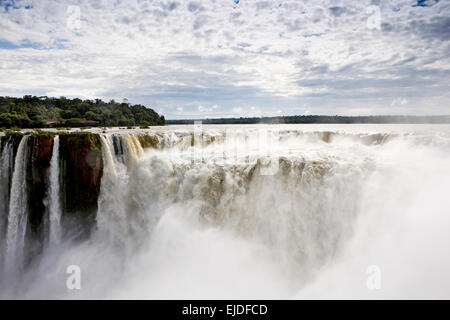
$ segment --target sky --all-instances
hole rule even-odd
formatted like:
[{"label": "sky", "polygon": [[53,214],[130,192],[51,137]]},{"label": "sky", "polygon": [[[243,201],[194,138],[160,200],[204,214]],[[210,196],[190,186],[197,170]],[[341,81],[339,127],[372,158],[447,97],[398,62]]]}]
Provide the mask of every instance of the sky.
[{"label": "sky", "polygon": [[125,97],[132,104],[139,103],[152,108],[169,119],[322,114],[333,115],[358,115],[403,114],[429,115],[450,114],[450,0],[360,0],[259,1],[255,0],[79,0],[0,0],[0,96],[46,95],[122,101]]}]

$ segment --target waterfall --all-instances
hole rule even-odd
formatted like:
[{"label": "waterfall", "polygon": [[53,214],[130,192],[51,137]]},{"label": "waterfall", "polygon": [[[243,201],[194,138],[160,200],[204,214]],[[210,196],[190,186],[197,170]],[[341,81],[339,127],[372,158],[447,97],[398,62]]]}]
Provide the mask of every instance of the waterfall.
[{"label": "waterfall", "polygon": [[[91,136],[90,152],[101,155],[101,175],[94,181],[98,192],[96,216],[89,214],[90,224],[79,224],[77,218],[84,213],[82,209],[70,214],[63,209],[67,205],[62,182],[75,172],[66,169],[67,138],[62,133],[52,141],[47,135],[37,144],[35,138],[3,139],[0,178],[1,207],[5,223],[8,265],[10,269],[18,269],[23,255],[24,234],[27,229],[26,248],[27,268],[17,275],[0,279],[0,297],[72,298],[74,293],[65,289],[64,281],[54,275],[63,275],[68,265],[79,265],[83,270],[83,289],[76,294],[84,298],[264,298],[351,296],[367,298],[378,297],[449,297],[450,278],[446,275],[450,262],[444,253],[449,251],[450,199],[445,193],[450,187],[450,129],[411,133],[399,127],[397,136],[389,130],[374,133],[371,126],[344,131],[291,130],[289,126],[280,126],[281,132],[260,149],[261,138],[255,125],[247,129],[239,125],[235,136],[225,128],[204,128],[202,144],[192,146],[192,128],[167,128],[159,132],[117,131]],[[48,176],[44,206],[37,197],[27,199],[26,184],[38,180],[30,174],[41,169],[40,183]],[[378,265],[383,272],[383,290],[374,293],[366,288],[367,266]],[[67,237],[61,243],[61,220],[67,233],[86,227],[93,229],[86,238]],[[28,163],[27,150],[37,145],[44,161]],[[278,164],[273,172],[264,172],[268,150]],[[424,290],[412,293],[409,279],[416,279]],[[40,242],[46,235],[53,244],[40,251]],[[36,217],[44,219],[45,228],[36,225]],[[33,202],[39,205],[39,211],[32,211]],[[80,162],[84,174],[89,168]],[[13,150],[18,147],[17,156],[13,158]],[[81,156],[72,161],[84,161]],[[30,166],[36,171],[26,172]]]},{"label": "waterfall", "polygon": [[[103,178],[102,176],[100,193],[98,201],[97,224],[98,229],[103,238],[120,250],[125,253],[133,247],[133,238],[129,236],[133,231],[133,218],[132,213],[134,192],[133,191],[133,186],[130,182],[136,169],[139,158],[144,152],[138,140],[135,136],[109,136],[100,136],[102,147],[102,155],[104,163]],[[117,147],[118,146],[123,146],[123,150]]]},{"label": "waterfall", "polygon": [[126,164],[128,167],[132,168],[136,166],[139,158],[141,156],[145,153],[138,139],[133,135],[128,135],[130,136],[125,136],[123,137],[125,144],[124,156]]},{"label": "waterfall", "polygon": [[7,141],[1,153],[0,164],[0,239],[6,234],[4,229],[6,225],[8,204],[9,192],[9,179],[11,167],[12,155],[12,144]]},{"label": "waterfall", "polygon": [[53,145],[52,156],[50,164],[50,175],[49,180],[50,182],[48,196],[49,210],[49,228],[50,226],[49,235],[49,240],[51,244],[56,244],[60,241],[61,237],[61,209],[60,188],[60,184],[59,177],[60,173],[59,162],[59,137],[58,135],[54,137]]},{"label": "waterfall", "polygon": [[27,207],[26,174],[27,162],[27,143],[29,136],[23,136],[18,147],[14,165],[14,169],[12,177],[7,228],[6,251],[6,267],[8,271],[20,269],[23,263],[25,235],[27,227]]},{"label": "waterfall", "polygon": [[108,239],[108,242],[117,244],[119,246],[123,247],[124,243],[123,237],[127,234],[126,212],[125,207],[127,198],[123,195],[126,191],[127,178],[125,165],[118,161],[115,154],[113,136],[100,136],[102,147],[102,155],[104,163],[103,176],[101,182],[101,187],[98,201],[97,224],[99,231],[104,239]]},{"label": "waterfall", "polygon": [[4,254],[6,234],[6,230],[8,214],[8,205],[9,193],[10,179],[11,163],[13,159],[13,150],[12,145],[9,141],[5,143],[3,148],[0,160],[0,270],[4,260]]},{"label": "waterfall", "polygon": [[[102,156],[104,165],[101,185],[101,189],[98,202],[97,225],[99,232],[107,233],[109,219],[114,213],[114,209],[116,209],[115,202],[115,195],[114,188],[118,179],[116,169],[114,153],[114,149],[112,146],[112,136],[100,136],[102,147]],[[115,235],[111,235],[112,238]]]}]

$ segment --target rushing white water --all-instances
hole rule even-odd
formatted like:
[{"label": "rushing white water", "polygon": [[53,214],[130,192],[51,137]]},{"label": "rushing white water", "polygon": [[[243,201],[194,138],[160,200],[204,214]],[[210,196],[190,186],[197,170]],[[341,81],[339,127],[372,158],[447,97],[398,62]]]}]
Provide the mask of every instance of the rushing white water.
[{"label": "rushing white water", "polygon": [[61,239],[61,206],[60,183],[59,178],[60,174],[59,161],[59,137],[57,134],[54,138],[53,143],[52,156],[50,164],[50,175],[49,180],[50,182],[48,194],[49,218],[49,240],[52,245],[57,244]]},{"label": "rushing white water", "polygon": [[6,142],[2,150],[0,161],[0,226],[0,269],[1,271],[4,261],[4,257],[6,237],[6,230],[8,214],[9,184],[10,186],[9,178],[12,164],[13,156],[13,151],[12,144]]},{"label": "rushing white water", "polygon": [[27,152],[26,148],[29,136],[23,136],[18,147],[15,159],[13,175],[12,176],[8,218],[7,223],[5,265],[7,272],[15,272],[21,269],[24,257],[24,252],[25,236],[27,225],[26,180]]},{"label": "rushing white water", "polygon": [[12,144],[6,143],[2,151],[0,161],[0,185],[7,187],[0,189],[1,200],[0,223],[0,229],[2,236],[4,233],[3,229],[6,225],[7,213],[7,203],[9,188],[8,189],[9,183],[9,177],[11,168],[12,154]]},{"label": "rushing white water", "polygon": [[[20,290],[14,294],[7,288],[0,289],[4,296],[51,298],[380,298],[449,298],[450,278],[447,271],[450,267],[450,199],[446,194],[450,187],[450,126],[373,126],[369,125],[329,126],[310,126],[207,126],[197,135],[194,128],[180,126],[148,130],[111,130],[101,135],[103,166],[96,230],[88,241],[73,243],[67,240],[43,254],[41,262],[22,276]],[[65,286],[68,265],[78,265],[82,271],[82,290],[67,290]],[[267,141],[267,130],[277,132]]]},{"label": "rushing white water", "polygon": [[119,246],[125,245],[122,241],[121,235],[127,236],[127,225],[126,197],[128,180],[126,173],[127,169],[125,165],[118,160],[115,155],[112,136],[101,136],[103,163],[104,161],[104,173],[102,178],[100,198],[98,202],[99,206],[98,210],[97,219],[98,231],[102,238],[107,238],[111,242],[115,242]]}]

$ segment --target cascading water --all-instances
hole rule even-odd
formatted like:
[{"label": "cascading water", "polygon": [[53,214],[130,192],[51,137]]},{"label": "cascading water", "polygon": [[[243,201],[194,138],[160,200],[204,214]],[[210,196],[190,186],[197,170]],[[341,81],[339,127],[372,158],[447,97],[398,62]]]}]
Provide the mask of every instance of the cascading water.
[{"label": "cascading water", "polygon": [[6,272],[16,272],[21,269],[23,263],[24,255],[25,234],[27,229],[26,176],[27,143],[29,136],[23,136],[18,147],[14,165],[14,169],[12,177],[8,216],[7,223],[5,264]]},{"label": "cascading water", "polygon": [[4,145],[2,151],[0,161],[0,227],[0,270],[1,272],[4,261],[5,248],[6,240],[6,231],[8,215],[8,203],[9,195],[10,177],[13,158],[13,150],[12,145],[8,140]]},{"label": "cascading water", "polygon": [[[0,296],[67,298],[306,298],[314,297],[363,298],[448,298],[450,260],[447,254],[449,247],[450,201],[445,192],[450,188],[450,126],[325,126],[316,125],[308,130],[309,126],[206,126],[199,136],[191,127],[170,127],[157,130],[109,131],[99,134],[103,166],[95,230],[88,240],[72,242],[66,239],[43,253],[39,263],[26,272],[28,282],[22,291],[15,293],[1,288]],[[77,264],[82,271],[83,290],[73,291],[65,289],[66,267]],[[381,290],[371,290],[367,284],[368,272],[374,268],[381,270]],[[275,141],[261,142],[261,129],[278,130]],[[56,174],[55,141],[50,167],[50,196]],[[24,158],[21,141],[15,161],[14,176]],[[19,187],[13,180],[11,192]],[[62,175],[72,174],[61,167]],[[2,157],[7,157],[4,146]]]},{"label": "cascading water", "polygon": [[[136,195],[134,182],[136,171],[136,166],[140,157],[144,153],[143,149],[138,140],[135,136],[112,136],[101,136],[102,150],[102,154],[104,161],[104,173],[101,184],[101,190],[99,198],[99,207],[97,217],[97,223],[99,234],[101,234],[117,247],[127,250],[132,250],[131,242],[133,238],[138,238],[137,229],[144,227],[141,220],[135,223],[134,213],[137,205],[135,199]],[[114,146],[115,141],[122,147],[120,149]]]},{"label": "cascading water", "polygon": [[102,178],[101,189],[99,200],[99,207],[97,217],[97,225],[100,233],[103,238],[108,238],[111,242],[115,241],[120,245],[124,245],[121,236],[126,236],[127,233],[126,210],[125,206],[126,200],[124,196],[127,190],[127,181],[126,168],[121,162],[117,160],[120,156],[115,154],[112,136],[101,136],[102,150],[102,155],[104,163],[104,173]]},{"label": "cascading water", "polygon": [[49,227],[49,240],[50,244],[54,245],[58,243],[61,239],[61,205],[60,186],[60,182],[59,175],[60,177],[59,158],[59,137],[57,134],[54,138],[53,142],[52,159],[51,157],[50,170],[48,199]]}]

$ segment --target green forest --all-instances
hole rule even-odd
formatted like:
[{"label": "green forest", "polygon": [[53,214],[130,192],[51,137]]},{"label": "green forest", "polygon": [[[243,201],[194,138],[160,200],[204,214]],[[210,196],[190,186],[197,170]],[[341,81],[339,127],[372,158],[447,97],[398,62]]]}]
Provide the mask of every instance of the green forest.
[{"label": "green forest", "polygon": [[43,96],[41,97],[27,95],[22,98],[12,97],[0,97],[0,127],[10,128],[14,127],[25,128],[58,127],[106,126],[143,126],[164,125],[165,121],[164,116],[160,115],[153,110],[142,105],[131,105],[125,100],[120,103],[113,100],[109,102],[105,102],[99,99],[92,100],[70,99],[64,97],[56,98]]}]

